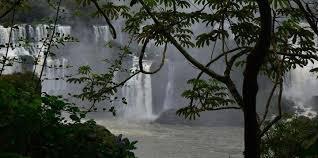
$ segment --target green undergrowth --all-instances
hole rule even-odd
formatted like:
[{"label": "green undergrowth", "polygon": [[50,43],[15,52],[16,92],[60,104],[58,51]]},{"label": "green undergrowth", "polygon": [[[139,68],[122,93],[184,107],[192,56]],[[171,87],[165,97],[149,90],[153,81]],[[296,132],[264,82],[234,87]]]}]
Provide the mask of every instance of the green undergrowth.
[{"label": "green undergrowth", "polygon": [[85,121],[81,120],[86,116],[79,109],[71,104],[66,102],[60,97],[41,94],[40,90],[35,88],[37,79],[32,80],[32,74],[26,73],[24,74],[4,75],[0,77],[0,158],[87,158],[91,157],[102,158],[136,158],[133,152],[136,142],[132,142],[120,135],[116,136],[102,126],[96,124],[94,120]]}]

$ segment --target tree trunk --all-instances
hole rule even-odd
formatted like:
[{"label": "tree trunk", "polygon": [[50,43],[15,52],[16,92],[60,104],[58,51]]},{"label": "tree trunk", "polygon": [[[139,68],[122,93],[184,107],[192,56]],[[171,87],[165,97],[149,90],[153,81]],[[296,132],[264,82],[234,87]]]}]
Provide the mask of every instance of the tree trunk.
[{"label": "tree trunk", "polygon": [[247,86],[244,91],[248,92],[247,93],[243,99],[246,107],[244,111],[244,122],[245,126],[244,131],[245,150],[244,154],[245,158],[259,158],[260,156],[260,141],[258,136],[259,132],[259,126],[257,121],[256,104],[257,84],[253,83],[244,84]]},{"label": "tree trunk", "polygon": [[256,0],[259,8],[261,24],[260,26],[261,28],[258,41],[254,49],[248,56],[246,61],[246,65],[244,75],[243,87],[244,117],[245,126],[244,133],[245,149],[244,154],[245,158],[260,158],[260,147],[259,130],[260,130],[257,119],[256,106],[256,98],[258,90],[258,86],[257,79],[261,66],[264,62],[265,56],[269,51],[271,35],[271,24],[272,20],[271,13],[271,9],[268,0]]}]

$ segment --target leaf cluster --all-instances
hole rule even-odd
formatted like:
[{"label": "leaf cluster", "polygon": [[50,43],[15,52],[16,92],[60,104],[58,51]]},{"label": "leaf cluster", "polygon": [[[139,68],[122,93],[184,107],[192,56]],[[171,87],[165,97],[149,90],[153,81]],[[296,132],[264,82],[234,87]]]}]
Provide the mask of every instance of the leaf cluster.
[{"label": "leaf cluster", "polygon": [[193,119],[200,116],[200,112],[208,111],[212,111],[218,108],[222,107],[226,107],[229,105],[233,104],[234,102],[228,95],[227,88],[222,85],[221,83],[215,80],[192,79],[188,81],[188,84],[195,88],[184,91],[182,94],[183,97],[190,100],[190,105],[180,109],[177,111],[177,115],[182,116],[186,118]]}]

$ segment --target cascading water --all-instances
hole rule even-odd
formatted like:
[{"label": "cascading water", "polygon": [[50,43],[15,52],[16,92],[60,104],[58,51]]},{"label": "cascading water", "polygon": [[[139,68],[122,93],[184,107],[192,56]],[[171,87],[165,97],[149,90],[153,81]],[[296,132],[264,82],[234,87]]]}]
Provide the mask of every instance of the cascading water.
[{"label": "cascading water", "polygon": [[[153,113],[153,107],[152,109],[153,104],[152,99],[152,88],[151,77],[152,76],[140,73],[129,80],[122,88],[120,92],[121,96],[126,98],[127,104],[122,104],[119,109],[119,115],[124,118],[130,120],[153,120],[157,117]],[[93,30],[95,41],[97,44],[110,42],[109,41],[112,39],[109,28],[108,26],[99,26],[95,25],[97,26],[93,26]],[[126,64],[129,63],[127,68],[135,72],[138,68],[138,57],[132,56]],[[114,40],[119,42],[119,44],[123,44],[123,40],[128,40],[123,38],[124,34],[121,32],[117,32],[117,38],[118,39]],[[146,71],[150,71],[151,61],[144,61],[144,68]],[[116,73],[116,77],[119,83],[120,81],[120,73]],[[120,24],[115,23],[116,26]]]},{"label": "cascading water", "polygon": [[[309,99],[310,101],[313,96],[318,96],[318,85],[317,74],[310,72],[311,69],[316,68],[318,67],[318,64],[316,60],[314,63],[309,62],[305,67],[301,67],[297,66],[295,69],[290,72],[287,84],[285,84],[286,89],[285,90],[284,95],[295,102],[298,108],[302,109],[303,112],[300,114],[309,115],[307,114],[312,114],[316,115],[316,112],[312,111],[312,107],[307,106]],[[317,48],[318,46],[318,40],[316,35],[315,37],[315,44]],[[306,27],[309,25],[307,24],[302,24],[302,27]],[[295,44],[294,47],[298,47],[300,45]]]},{"label": "cascading water", "polygon": [[163,106],[163,111],[169,110],[170,109],[175,107],[173,107],[174,95],[173,97],[175,87],[174,84],[174,78],[175,70],[174,63],[171,63],[171,60],[170,62],[166,64],[169,66],[168,71],[168,81],[165,92],[165,96]]},{"label": "cascading water", "polygon": [[43,83],[42,84],[42,91],[47,93],[51,95],[62,95],[67,86],[65,79],[68,60],[62,57],[62,58],[55,59],[49,58],[47,62],[48,67],[43,77],[44,79]]},{"label": "cascading water", "polygon": [[[26,49],[23,47],[16,47],[14,46],[18,43],[19,39],[23,38],[26,36],[25,25],[20,25],[16,28],[12,29],[12,32],[10,41],[14,47],[15,48],[10,47],[8,50],[8,55],[7,53],[8,58],[12,59],[14,58],[18,58],[19,56],[23,56],[30,55],[30,54],[27,49]],[[9,39],[11,30],[10,28],[6,28],[2,26],[0,26],[0,44],[2,47],[0,50],[0,52],[1,56],[5,56],[5,55],[7,52],[7,44],[9,43]],[[15,72],[19,72],[22,70],[20,64],[17,64],[13,62],[10,62],[10,66],[5,67],[4,74],[10,74]]]},{"label": "cascading water", "polygon": [[[43,45],[48,36],[49,30],[48,25],[41,24],[35,26],[22,24],[18,25],[12,29],[11,39],[10,41],[14,47],[9,47],[8,56],[10,58],[16,58],[15,62],[11,64],[13,66],[6,66],[5,69],[4,74],[10,74],[16,72],[21,72],[26,70],[22,70],[23,65],[28,65],[25,67],[30,67],[31,64],[33,68],[25,71],[31,71],[36,68],[36,73],[39,74],[43,63],[44,52],[46,51],[47,47]],[[50,78],[46,78],[52,81],[53,77],[56,81],[59,76],[65,76],[65,70],[66,60],[62,58],[60,59],[54,59],[49,56],[47,65],[44,76],[46,76],[46,72]],[[10,27],[6,28],[0,25],[0,45],[4,46],[0,51],[1,56],[5,56],[7,50],[6,48],[6,44],[9,43],[9,40],[11,29]],[[43,86],[42,84],[43,89],[53,92],[56,87],[60,89],[66,86],[60,81],[56,82],[48,81],[50,83],[45,83],[45,80]],[[67,26],[57,25],[55,29],[57,33],[65,35],[71,35],[71,27]],[[32,59],[25,62],[19,59],[27,57]],[[38,58],[37,66],[36,64],[34,67],[33,63],[35,58]],[[30,42],[28,46],[23,46],[24,41]],[[60,68],[56,71],[56,67]],[[58,62],[52,62],[56,60]]]},{"label": "cascading water", "polygon": [[[157,117],[153,114],[152,103],[152,95],[151,78],[149,75],[145,75],[145,74],[140,73],[131,79],[130,79],[122,89],[122,95],[127,98],[126,99],[128,103],[128,105],[123,105],[123,109],[121,111],[124,118],[136,120],[153,120]],[[132,62],[132,71],[133,71],[137,70],[138,66],[138,58],[134,56],[133,55]],[[144,61],[143,63],[145,71],[150,71],[150,68],[152,63],[149,61]]]},{"label": "cascading water", "polygon": [[285,95],[288,99],[289,98],[295,102],[297,106],[297,108],[303,109],[301,114],[308,115],[309,113],[314,114],[316,114],[316,112],[311,111],[312,107],[308,107],[306,104],[310,101],[313,96],[317,96],[318,95],[318,91],[317,87],[318,87],[317,75],[310,72],[311,69],[314,68],[318,67],[317,63],[312,64],[312,62],[305,67],[301,68],[298,67],[291,72],[290,75],[290,83],[286,87]]},{"label": "cascading water", "polygon": [[93,26],[95,38],[95,42],[100,42],[100,41],[104,42],[108,42],[110,39],[111,38],[109,30],[109,26]]}]

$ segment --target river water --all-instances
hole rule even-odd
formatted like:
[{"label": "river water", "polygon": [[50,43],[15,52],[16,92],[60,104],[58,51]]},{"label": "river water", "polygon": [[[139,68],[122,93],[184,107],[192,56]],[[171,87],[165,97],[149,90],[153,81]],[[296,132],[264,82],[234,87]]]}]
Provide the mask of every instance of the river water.
[{"label": "river water", "polygon": [[230,158],[242,158],[243,144],[243,129],[238,127],[202,127],[196,126],[174,125],[170,125],[154,123],[137,122],[130,122],[118,120],[111,120],[95,120],[100,124],[104,126],[116,135],[122,134],[132,140],[138,140],[136,154],[138,158]]}]

